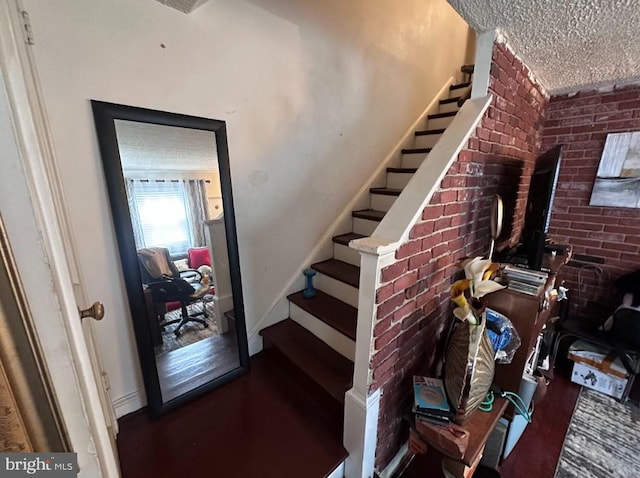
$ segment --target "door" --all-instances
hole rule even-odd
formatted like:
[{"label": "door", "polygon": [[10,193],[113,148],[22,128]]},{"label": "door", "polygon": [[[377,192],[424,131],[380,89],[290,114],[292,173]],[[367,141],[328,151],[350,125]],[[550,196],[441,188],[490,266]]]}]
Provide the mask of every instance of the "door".
[{"label": "door", "polygon": [[47,121],[40,95],[37,77],[29,46],[32,40],[28,19],[18,0],[0,2],[0,137],[3,172],[0,176],[0,206],[28,302],[62,416],[73,450],[77,452],[81,476],[119,477],[119,470],[115,440],[117,425],[108,391],[108,380],[103,371],[95,341],[93,324],[88,318],[81,322],[78,309],[87,307],[88,301],[83,292],[82,281],[74,262],[74,248],[70,236],[58,180]]}]

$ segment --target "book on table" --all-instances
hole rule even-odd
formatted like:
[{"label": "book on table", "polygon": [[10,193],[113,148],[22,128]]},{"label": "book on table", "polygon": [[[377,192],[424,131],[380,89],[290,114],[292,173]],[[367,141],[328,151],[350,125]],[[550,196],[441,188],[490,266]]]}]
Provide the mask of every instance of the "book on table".
[{"label": "book on table", "polygon": [[445,424],[449,422],[451,418],[451,410],[446,397],[446,394],[442,380],[428,377],[413,376],[414,402],[413,410],[417,418],[432,422]]}]

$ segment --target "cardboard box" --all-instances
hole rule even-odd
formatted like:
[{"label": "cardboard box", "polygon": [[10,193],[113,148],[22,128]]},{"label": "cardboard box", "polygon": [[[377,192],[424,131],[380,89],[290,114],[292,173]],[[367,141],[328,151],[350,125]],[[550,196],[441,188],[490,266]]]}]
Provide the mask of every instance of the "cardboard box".
[{"label": "cardboard box", "polygon": [[629,378],[622,378],[609,374],[590,366],[580,362],[575,362],[573,367],[572,378],[572,382],[600,392],[615,398],[620,399],[623,394]]},{"label": "cardboard box", "polygon": [[584,364],[612,376],[624,379],[628,377],[628,373],[619,357],[616,356],[614,351],[610,348],[599,346],[583,340],[578,340],[569,347],[568,358],[575,362]]}]

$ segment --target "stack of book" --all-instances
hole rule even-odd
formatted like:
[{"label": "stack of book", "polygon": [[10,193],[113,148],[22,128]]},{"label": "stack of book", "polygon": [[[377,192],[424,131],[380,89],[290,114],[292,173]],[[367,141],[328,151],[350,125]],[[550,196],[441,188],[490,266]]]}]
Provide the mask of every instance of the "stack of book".
[{"label": "stack of book", "polygon": [[446,393],[443,384],[442,380],[428,377],[413,376],[414,402],[413,411],[416,415],[417,419],[427,422],[441,424],[448,424],[451,419],[452,413],[446,397]]},{"label": "stack of book", "polygon": [[503,277],[506,279],[508,288],[529,295],[536,296],[541,293],[548,279],[548,274],[545,272],[535,270],[525,269],[512,265],[505,265],[503,271]]}]

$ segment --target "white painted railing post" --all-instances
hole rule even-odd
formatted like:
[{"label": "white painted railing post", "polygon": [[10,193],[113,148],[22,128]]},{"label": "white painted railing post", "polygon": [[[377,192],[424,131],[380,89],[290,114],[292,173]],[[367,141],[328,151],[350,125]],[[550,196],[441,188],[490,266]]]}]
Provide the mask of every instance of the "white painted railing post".
[{"label": "white painted railing post", "polygon": [[369,363],[373,352],[373,330],[377,309],[375,298],[381,271],[387,265],[393,263],[398,244],[378,241],[374,238],[370,237],[354,241],[349,246],[361,252],[361,263],[359,293],[359,304],[356,337],[356,351],[354,367],[353,386],[346,394],[345,401],[344,432],[344,445],[349,454],[345,464],[345,478],[369,478],[373,477],[377,439],[378,413],[381,390],[368,391],[371,380]]}]

